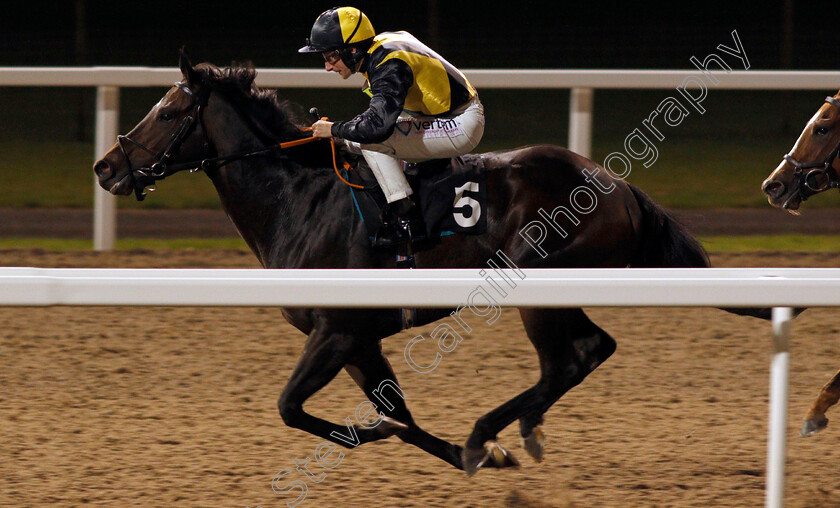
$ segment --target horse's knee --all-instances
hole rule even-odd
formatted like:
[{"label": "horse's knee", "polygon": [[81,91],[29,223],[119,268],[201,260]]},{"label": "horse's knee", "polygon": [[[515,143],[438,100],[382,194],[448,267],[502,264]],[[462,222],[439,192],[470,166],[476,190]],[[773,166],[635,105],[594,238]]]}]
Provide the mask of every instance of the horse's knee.
[{"label": "horse's knee", "polygon": [[577,363],[583,368],[585,375],[592,371],[612,355],[615,351],[617,346],[616,342],[610,335],[596,327],[594,333],[573,340],[572,342]]},{"label": "horse's knee", "polygon": [[617,343],[608,333],[601,331],[601,340],[599,349],[598,354],[599,360],[601,363],[607,359],[616,351],[617,347]]},{"label": "horse's knee", "polygon": [[288,427],[297,428],[299,427],[299,423],[303,414],[302,406],[299,404],[290,402],[282,395],[278,401],[278,407],[280,415],[283,421]]}]

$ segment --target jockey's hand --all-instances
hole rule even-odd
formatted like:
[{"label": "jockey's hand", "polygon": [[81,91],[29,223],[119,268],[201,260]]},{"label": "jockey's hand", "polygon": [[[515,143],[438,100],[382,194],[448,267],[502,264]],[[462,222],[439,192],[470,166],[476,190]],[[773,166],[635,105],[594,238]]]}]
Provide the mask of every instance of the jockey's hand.
[{"label": "jockey's hand", "polygon": [[334,123],[326,120],[317,120],[312,126],[312,135],[317,138],[331,138],[331,128]]}]

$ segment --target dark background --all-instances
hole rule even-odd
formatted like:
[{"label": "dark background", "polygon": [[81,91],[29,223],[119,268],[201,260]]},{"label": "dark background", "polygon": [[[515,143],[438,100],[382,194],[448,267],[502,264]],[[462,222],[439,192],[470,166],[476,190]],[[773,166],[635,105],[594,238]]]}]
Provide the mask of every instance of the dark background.
[{"label": "dark background", "polygon": [[[377,31],[407,30],[424,40],[458,66],[471,68],[687,68],[689,56],[713,50],[718,43],[730,40],[730,32],[737,28],[755,69],[836,69],[840,63],[840,30],[837,23],[838,2],[804,2],[800,0],[770,0],[763,2],[562,2],[460,2],[437,0],[433,1],[357,1],[353,5],[367,12]],[[317,66],[318,61],[296,54],[317,15],[333,3],[302,1],[193,1],[37,0],[17,3],[0,17],[0,65],[172,65],[179,45],[188,44],[196,55],[220,65],[250,59],[258,67]]]},{"label": "dark background", "polygon": [[[838,69],[840,65],[840,33],[837,3],[772,0],[765,2],[670,2],[666,4],[642,2],[458,2],[434,1],[358,1],[353,5],[365,10],[377,31],[408,29],[460,68],[524,68],[691,69],[690,56],[702,59],[721,43],[733,47],[731,32],[737,30],[753,69]],[[194,59],[227,66],[233,62],[251,62],[258,68],[323,66],[318,56],[297,54],[318,14],[334,4],[303,1],[158,1],[70,0],[50,2],[38,0],[17,3],[0,17],[0,66],[68,66],[85,65],[176,66],[178,47],[186,44]],[[765,136],[795,136],[829,90],[801,92],[750,92],[710,90],[706,114],[701,121],[685,122],[671,137],[728,138],[736,134],[748,140]],[[6,119],[0,122],[0,135],[5,139],[91,141],[93,133],[93,89],[48,88],[41,89],[0,87],[0,106]],[[568,90],[479,90],[488,112],[487,140],[495,146],[544,141],[566,144]],[[620,142],[670,91],[597,90],[595,101],[595,143]],[[366,98],[354,90],[281,90],[281,95],[307,106],[317,105],[333,118],[345,119],[363,110]],[[156,102],[164,90],[124,88],[122,94],[122,130],[128,130]]]}]

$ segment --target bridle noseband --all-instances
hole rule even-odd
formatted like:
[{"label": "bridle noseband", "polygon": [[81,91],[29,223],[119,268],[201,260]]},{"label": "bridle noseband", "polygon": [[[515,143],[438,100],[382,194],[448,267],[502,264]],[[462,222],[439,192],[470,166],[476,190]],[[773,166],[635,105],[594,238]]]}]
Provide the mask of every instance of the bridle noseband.
[{"label": "bridle noseband", "polygon": [[[823,161],[806,163],[801,162],[795,159],[790,153],[783,156],[784,160],[794,166],[794,178],[799,181],[800,194],[803,202],[811,196],[824,191],[834,188],[840,188],[840,183],[832,166],[840,153],[840,140],[839,142]],[[825,102],[839,109],[840,109],[840,101],[830,96],[825,98]]]}]

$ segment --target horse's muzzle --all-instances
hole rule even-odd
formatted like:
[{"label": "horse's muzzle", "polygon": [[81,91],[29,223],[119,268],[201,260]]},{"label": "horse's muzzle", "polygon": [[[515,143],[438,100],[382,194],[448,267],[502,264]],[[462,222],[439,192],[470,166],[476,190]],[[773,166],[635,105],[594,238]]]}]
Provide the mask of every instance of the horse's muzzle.
[{"label": "horse's muzzle", "polygon": [[767,195],[771,202],[776,200],[784,194],[786,190],[786,186],[782,182],[768,178],[763,182],[762,187],[762,191]]},{"label": "horse's muzzle", "polygon": [[770,205],[777,208],[783,209],[790,204],[790,199],[794,193],[791,187],[794,186],[794,181],[787,184],[776,177],[770,176],[762,183],[761,188],[763,192],[766,196]]},{"label": "horse's muzzle", "polygon": [[798,210],[802,202],[805,198],[802,193],[800,187],[795,181],[787,184],[777,179],[770,177],[763,182],[761,187],[768,199],[769,204],[773,206],[787,211],[793,214],[798,214]]},{"label": "horse's muzzle", "polygon": [[104,159],[95,162],[93,169],[97,177],[99,185],[104,189],[114,195],[129,195],[133,190],[133,181],[130,173],[126,173],[122,178],[118,178],[110,164]]},{"label": "horse's muzzle", "polygon": [[93,169],[98,178],[100,182],[106,181],[112,177],[112,170],[109,164],[103,159],[96,162]]}]

